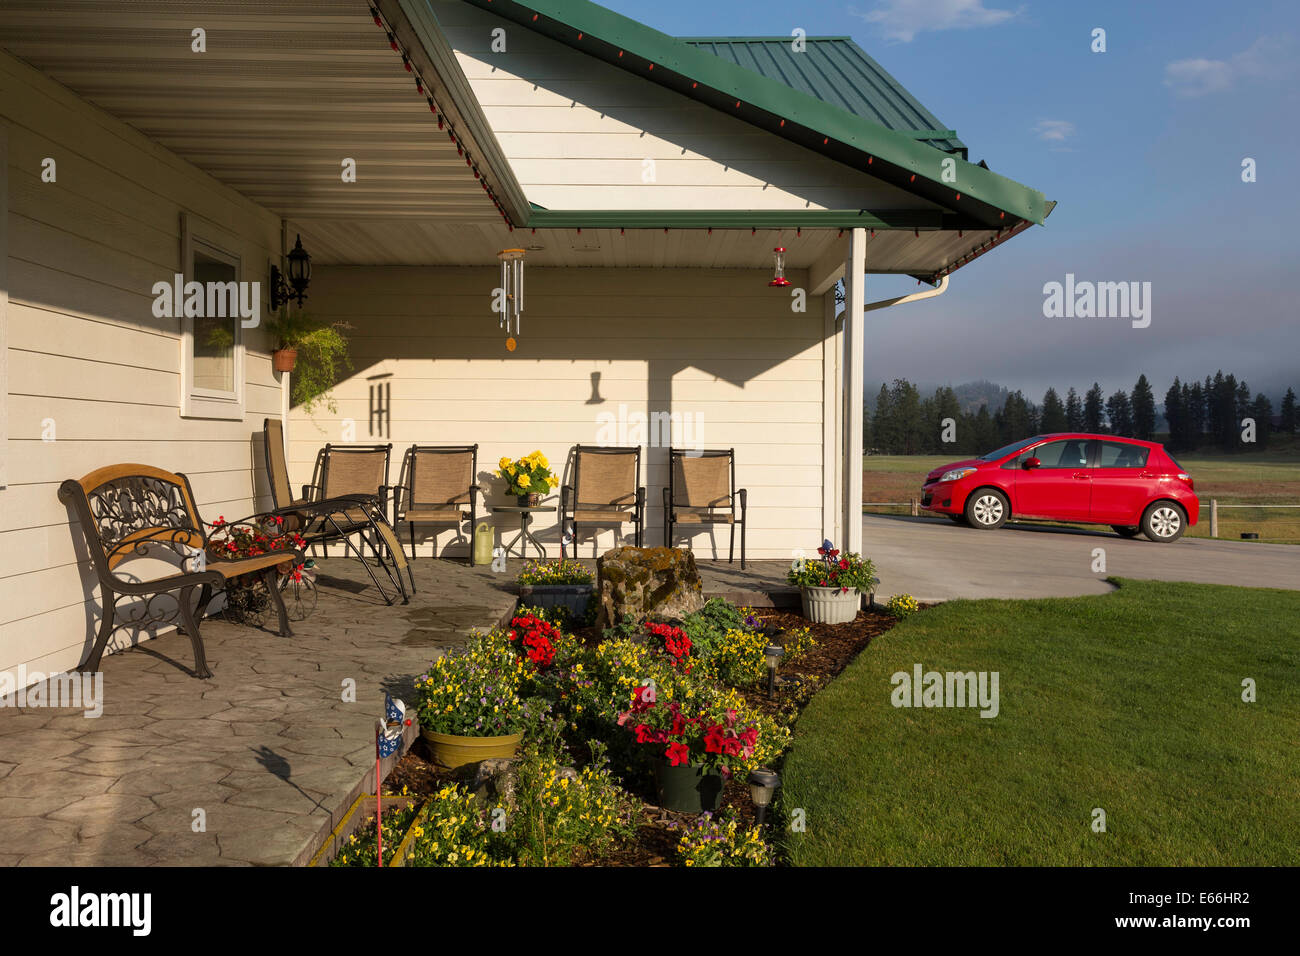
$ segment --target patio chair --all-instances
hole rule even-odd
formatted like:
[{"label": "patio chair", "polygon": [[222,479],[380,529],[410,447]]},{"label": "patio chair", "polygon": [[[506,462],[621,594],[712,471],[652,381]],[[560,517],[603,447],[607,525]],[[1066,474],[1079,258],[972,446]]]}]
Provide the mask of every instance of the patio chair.
[{"label": "patio chair", "polygon": [[734,449],[718,450],[692,450],[670,449],[670,472],[669,485],[663,492],[664,508],[665,546],[670,548],[675,525],[731,525],[729,563],[734,562],[736,525],[740,525],[741,569],[745,570],[745,530],[747,506],[747,489],[736,489]]},{"label": "patio chair", "polygon": [[575,447],[573,483],[561,489],[561,530],[566,526],[566,518],[573,537],[573,549],[576,557],[580,527],[585,524],[613,524],[620,533],[622,524],[630,523],[634,525],[636,547],[642,544],[646,490],[640,483],[640,447],[627,448],[579,445]]},{"label": "patio chair", "polygon": [[[413,577],[405,552],[387,518],[389,445],[353,446],[324,445],[316,466],[319,483],[302,485],[302,496],[293,498],[284,451],[283,426],[279,420],[264,420],[265,460],[276,514],[286,518],[286,527],[299,532],[310,546],[320,545],[328,553],[328,543],[339,540],[360,561],[387,604],[394,602],[365,557],[364,550],[353,541],[354,536],[370,546],[378,564],[407,604],[415,589]],[[409,594],[401,575],[404,569],[410,584]]]},{"label": "patio chair", "polygon": [[415,527],[417,523],[440,524],[451,523],[459,534],[461,521],[468,519],[472,533],[477,518],[474,477],[477,473],[477,445],[463,446],[432,446],[412,445],[405,454],[402,471],[406,482],[395,490],[393,511],[395,528],[402,520],[408,523],[412,562],[415,558]]},{"label": "patio chair", "polygon": [[[301,562],[304,556],[296,550],[281,550],[253,557],[221,561],[206,554],[208,538],[187,477],[144,464],[117,464],[98,469],[78,480],[68,479],[59,486],[58,499],[75,511],[101,587],[102,615],[97,637],[78,670],[98,672],[109,637],[120,626],[146,627],[175,623],[192,642],[196,678],[210,678],[198,622],[217,588],[225,588],[227,580],[244,575],[259,575],[279,615],[279,635],[292,636],[275,569],[287,561]],[[122,565],[132,559],[160,559],[177,567],[176,573],[142,579],[134,569],[127,577]],[[140,606],[118,623],[118,603],[128,598],[147,598]],[[157,600],[164,594],[175,594],[176,608],[173,612]],[[199,570],[186,570],[184,565],[200,556]],[[192,601],[197,588],[197,605]]]}]

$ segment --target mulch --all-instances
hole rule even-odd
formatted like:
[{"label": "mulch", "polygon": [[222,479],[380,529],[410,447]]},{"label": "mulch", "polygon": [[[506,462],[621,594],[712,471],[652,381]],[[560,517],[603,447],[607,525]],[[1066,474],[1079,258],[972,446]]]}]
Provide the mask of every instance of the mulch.
[{"label": "mulch", "polygon": [[[880,610],[859,612],[854,621],[839,625],[811,624],[799,614],[775,609],[754,609],[753,615],[778,630],[810,627],[815,644],[800,659],[781,665],[774,698],[768,699],[765,688],[740,689],[749,704],[764,713],[801,711],[813,694],[840,673],[867,646],[896,623],[895,618]],[[670,866],[681,828],[693,823],[692,815],[664,811],[650,803],[642,803],[636,839],[589,865],[612,866]],[[389,793],[431,794],[458,778],[432,765],[422,739],[418,739],[398,763],[384,784]],[[743,825],[751,825],[756,817],[746,781],[735,779],[724,785],[722,804],[735,810]],[[577,636],[588,643],[600,641],[600,633],[594,627],[577,630]]]}]

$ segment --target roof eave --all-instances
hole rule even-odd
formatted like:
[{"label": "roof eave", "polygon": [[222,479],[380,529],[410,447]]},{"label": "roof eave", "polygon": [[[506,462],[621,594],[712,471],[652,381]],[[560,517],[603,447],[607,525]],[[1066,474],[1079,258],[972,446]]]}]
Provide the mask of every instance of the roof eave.
[{"label": "roof eave", "polygon": [[472,4],[730,114],[945,207],[967,214],[989,227],[1011,226],[1018,220],[1041,224],[1045,216],[1044,194],[960,158],[863,119],[586,0],[464,0]]}]

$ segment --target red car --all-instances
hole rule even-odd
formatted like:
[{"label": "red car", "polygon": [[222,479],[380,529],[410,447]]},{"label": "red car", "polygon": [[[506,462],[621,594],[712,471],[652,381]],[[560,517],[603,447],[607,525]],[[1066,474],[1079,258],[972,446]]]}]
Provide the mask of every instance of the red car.
[{"label": "red car", "polygon": [[955,462],[928,473],[922,489],[921,507],[979,529],[998,529],[1011,517],[1109,525],[1123,537],[1133,537],[1141,533],[1159,544],[1176,540],[1199,519],[1199,502],[1192,479],[1161,444],[1114,436],[1077,433],[1039,435],[1006,446],[978,458]]}]

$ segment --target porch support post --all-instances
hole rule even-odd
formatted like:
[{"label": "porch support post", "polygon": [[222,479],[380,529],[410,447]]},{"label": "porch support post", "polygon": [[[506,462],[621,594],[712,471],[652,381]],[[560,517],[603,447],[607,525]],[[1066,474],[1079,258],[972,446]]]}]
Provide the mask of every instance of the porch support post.
[{"label": "porch support post", "polygon": [[838,305],[833,287],[823,295],[823,322],[822,341],[823,387],[822,417],[823,421],[822,518],[822,538],[841,542],[842,522],[840,488],[843,473],[840,435],[841,379],[840,351],[842,347],[837,328]]},{"label": "porch support post", "polygon": [[845,351],[844,377],[847,406],[845,414],[844,528],[843,549],[861,553],[863,544],[862,505],[863,497],[862,480],[865,300],[865,258],[867,235],[865,228],[853,228],[846,267]]}]

